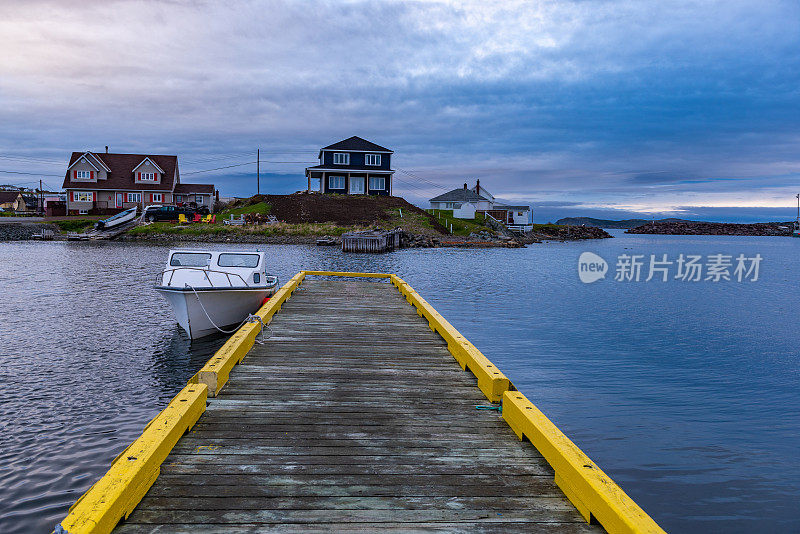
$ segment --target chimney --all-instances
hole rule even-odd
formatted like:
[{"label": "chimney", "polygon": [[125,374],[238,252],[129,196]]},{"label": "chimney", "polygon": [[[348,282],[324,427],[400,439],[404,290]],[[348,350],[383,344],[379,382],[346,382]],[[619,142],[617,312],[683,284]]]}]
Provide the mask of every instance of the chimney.
[{"label": "chimney", "polygon": [[476,193],[480,194],[480,181],[481,180],[477,179],[475,191]]},{"label": "chimney", "polygon": [[466,183],[465,182],[463,186],[464,190],[467,190],[468,188],[468,184]]},{"label": "chimney", "polygon": [[106,144],[105,149],[105,153],[108,154],[108,148],[109,148]]}]

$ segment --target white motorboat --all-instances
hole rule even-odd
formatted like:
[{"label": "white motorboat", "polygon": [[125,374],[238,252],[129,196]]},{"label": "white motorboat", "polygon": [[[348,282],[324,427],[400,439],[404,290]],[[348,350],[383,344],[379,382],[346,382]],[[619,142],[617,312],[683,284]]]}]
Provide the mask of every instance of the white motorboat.
[{"label": "white motorboat", "polygon": [[133,207],[117,214],[107,219],[98,221],[95,225],[95,228],[99,230],[106,230],[121,225],[134,219],[137,214],[137,208]]},{"label": "white motorboat", "polygon": [[279,278],[266,271],[266,253],[254,251],[227,251],[171,250],[165,268],[159,276],[155,289],[161,293],[172,307],[179,324],[193,340],[217,332],[231,333],[230,329],[239,325],[260,307],[275,292]]}]

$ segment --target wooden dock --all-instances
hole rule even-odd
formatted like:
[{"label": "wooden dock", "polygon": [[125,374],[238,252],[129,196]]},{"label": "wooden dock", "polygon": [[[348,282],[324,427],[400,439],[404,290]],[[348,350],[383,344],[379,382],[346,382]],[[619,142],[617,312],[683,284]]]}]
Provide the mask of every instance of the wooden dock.
[{"label": "wooden dock", "polygon": [[341,239],[343,252],[357,252],[378,253],[389,252],[400,248],[400,231],[394,230],[389,232],[377,231],[353,232],[343,234]]},{"label": "wooden dock", "polygon": [[294,531],[456,528],[475,532],[481,524],[498,531],[538,529],[543,532],[584,532],[593,531],[553,482],[553,470],[531,445],[520,443],[496,411],[475,409],[475,405],[489,405],[470,376],[458,367],[441,339],[389,283],[306,281],[274,318],[264,345],[257,345],[234,371],[219,397],[211,399],[204,415],[164,462],[158,480],[125,524],[116,529],[120,533],[149,532],[157,524],[160,532],[232,531],[270,525]]},{"label": "wooden dock", "polygon": [[[112,466],[109,472],[83,496],[55,532],[179,533],[380,531],[521,532],[656,532],[664,532],[520,393],[515,391],[506,378],[403,281],[391,275],[391,284],[378,279],[352,281],[303,279],[315,272],[300,272],[258,314],[266,324],[262,343],[253,343],[261,329],[258,322],[242,327]],[[503,415],[491,400],[503,398]]]}]

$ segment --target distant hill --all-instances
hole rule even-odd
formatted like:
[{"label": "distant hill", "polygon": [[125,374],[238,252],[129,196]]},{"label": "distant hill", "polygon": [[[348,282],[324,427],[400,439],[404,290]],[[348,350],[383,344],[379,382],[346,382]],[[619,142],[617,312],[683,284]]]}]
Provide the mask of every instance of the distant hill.
[{"label": "distant hill", "polygon": [[[559,219],[555,224],[564,225],[589,226],[610,229],[629,229],[654,222],[650,219],[605,220],[588,217],[570,217]],[[657,219],[656,222],[693,222],[685,220],[673,218]]]}]

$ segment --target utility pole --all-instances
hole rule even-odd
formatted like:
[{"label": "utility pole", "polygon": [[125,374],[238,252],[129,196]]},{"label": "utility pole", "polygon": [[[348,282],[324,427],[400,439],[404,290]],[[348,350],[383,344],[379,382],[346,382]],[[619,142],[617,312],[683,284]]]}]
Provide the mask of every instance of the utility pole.
[{"label": "utility pole", "polygon": [[260,195],[260,149],[257,149],[257,194]]},{"label": "utility pole", "polygon": [[40,181],[39,192],[39,203],[38,210],[40,214],[42,214],[44,210],[43,201],[43,196],[42,181],[40,178],[39,183]]}]

